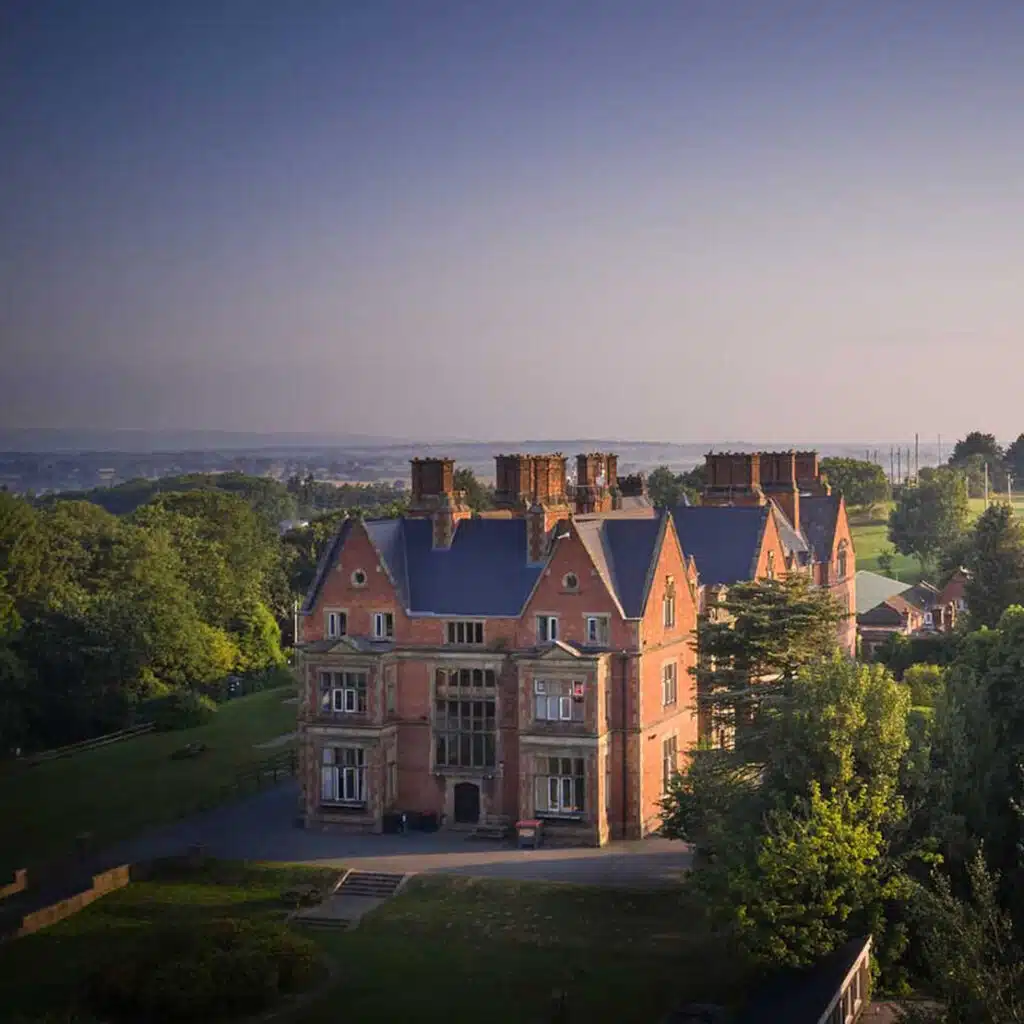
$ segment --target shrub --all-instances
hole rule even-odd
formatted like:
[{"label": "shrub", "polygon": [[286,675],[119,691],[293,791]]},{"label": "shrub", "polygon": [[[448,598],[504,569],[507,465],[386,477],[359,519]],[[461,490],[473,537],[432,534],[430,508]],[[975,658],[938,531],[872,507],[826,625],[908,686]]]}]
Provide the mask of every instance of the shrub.
[{"label": "shrub", "polygon": [[153,721],[158,731],[169,731],[193,728],[208,723],[217,710],[217,704],[206,696],[188,691],[175,691],[167,696],[145,702],[139,709],[143,718]]},{"label": "shrub", "polygon": [[910,689],[912,705],[916,707],[934,707],[936,699],[943,688],[945,683],[945,670],[938,665],[926,664],[916,664],[908,667],[903,673],[903,681]]},{"label": "shrub", "polygon": [[278,922],[254,922],[243,920],[217,920],[200,925],[167,927],[149,935],[132,959],[115,963],[91,976],[87,986],[87,998],[91,1009],[118,1022],[138,1021],[167,1022],[206,1020],[254,1013],[273,1005],[284,994],[307,988],[316,978],[316,945]]}]

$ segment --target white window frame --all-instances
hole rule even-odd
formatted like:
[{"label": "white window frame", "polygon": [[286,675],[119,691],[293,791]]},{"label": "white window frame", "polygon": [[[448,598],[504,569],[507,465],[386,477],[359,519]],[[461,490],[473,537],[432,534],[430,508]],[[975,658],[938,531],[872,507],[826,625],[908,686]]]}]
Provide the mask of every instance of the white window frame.
[{"label": "white window frame", "polygon": [[537,616],[537,629],[538,641],[541,643],[557,641],[559,636],[559,627],[558,616],[549,614],[542,614]]},{"label": "white window frame", "polygon": [[676,600],[674,578],[669,576],[666,581],[666,590],[663,599],[663,628],[674,628],[676,621]]},{"label": "white window frame", "polygon": [[[367,672],[361,671],[341,672],[329,671],[322,671],[320,684],[321,704],[323,709],[323,696],[325,692],[330,694],[329,703],[329,712],[340,714],[366,714],[366,707],[359,709],[359,694],[363,693],[364,705],[368,702],[369,681]],[[362,676],[363,686],[345,685],[349,676]],[[329,675],[331,679],[328,689],[324,690],[322,679],[322,675]],[[335,685],[335,676],[341,680],[342,685]]]},{"label": "white window frame", "polygon": [[[361,747],[323,747],[321,759],[321,798],[324,803],[334,804],[365,805],[368,799],[365,749]],[[350,759],[355,763],[338,763],[338,753],[355,755]]]},{"label": "white window frame", "polygon": [[[581,818],[585,815],[587,802],[587,777],[586,760],[577,755],[567,758],[558,757],[558,760],[583,761],[583,771],[581,775],[560,773],[551,775],[547,770],[535,776],[534,789],[535,813],[548,816]],[[576,805],[576,786],[578,778],[582,780],[582,804]]]},{"label": "white window frame", "polygon": [[593,614],[585,616],[585,642],[589,645],[605,646],[609,645],[610,629],[609,615]]},{"label": "white window frame", "polygon": [[451,620],[446,623],[445,636],[445,642],[450,645],[457,646],[481,646],[485,644],[484,625],[483,620]]},{"label": "white window frame", "polygon": [[662,670],[662,702],[663,708],[678,703],[678,661],[673,660],[663,663]]},{"label": "white window frame", "polygon": [[585,682],[578,680],[534,680],[534,720],[540,722],[582,723],[585,719]]},{"label": "white window frame", "polygon": [[393,639],[394,635],[394,613],[390,611],[378,611],[373,613],[372,626],[373,624],[373,639]]},{"label": "white window frame", "polygon": [[[337,639],[347,635],[347,611],[344,609],[328,609],[325,613],[325,637],[329,639]],[[336,626],[341,628],[332,628]]]}]

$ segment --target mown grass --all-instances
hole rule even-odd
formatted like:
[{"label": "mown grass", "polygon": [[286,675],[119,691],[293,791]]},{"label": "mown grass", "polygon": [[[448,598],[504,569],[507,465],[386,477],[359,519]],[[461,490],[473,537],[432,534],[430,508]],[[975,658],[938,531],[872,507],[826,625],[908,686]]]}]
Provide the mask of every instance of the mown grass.
[{"label": "mown grass", "polygon": [[[0,766],[0,821],[4,822],[0,847],[0,878],[6,878],[14,869],[61,858],[73,853],[77,835],[90,832],[97,847],[131,836],[148,826],[175,819],[221,797],[238,772],[287,748],[257,749],[255,745],[295,729],[296,707],[282,702],[294,692],[290,686],[261,692],[224,703],[209,724],[189,730],[145,735],[91,751],[31,766],[16,761]],[[199,757],[173,760],[170,753],[192,742],[204,742],[209,749]]]},{"label": "mown grass", "polygon": [[[707,934],[684,891],[635,892],[582,886],[475,879],[424,877],[413,880],[401,894],[366,917],[356,932],[311,934],[337,965],[337,982],[294,1020],[307,1024],[334,1024],[339,1020],[394,1022],[442,1019],[451,1024],[485,1021],[503,1024],[550,1020],[554,991],[565,991],[570,1019],[649,1024],[681,1001],[719,999],[732,1002],[742,997],[733,966]],[[47,930],[0,947],[0,986],[9,1014],[30,1009],[35,1013],[66,1007],[89,974],[118,957],[129,956],[135,936],[156,923],[196,921],[218,917],[274,917],[284,912],[283,892],[300,882],[326,886],[339,872],[289,865],[214,863],[206,868],[130,885]]]},{"label": "mown grass", "polygon": [[348,1019],[387,1022],[443,1019],[450,1024],[483,1021],[505,1024],[550,1020],[556,992],[564,992],[570,1019],[651,1023],[681,1001],[739,998],[734,969],[707,934],[685,891],[635,892],[592,887],[490,880],[416,878],[398,898],[384,905],[352,933],[322,936],[321,943],[344,966],[337,986],[297,1019],[303,1024],[326,1024],[338,1020],[338,1007],[344,1005]]}]

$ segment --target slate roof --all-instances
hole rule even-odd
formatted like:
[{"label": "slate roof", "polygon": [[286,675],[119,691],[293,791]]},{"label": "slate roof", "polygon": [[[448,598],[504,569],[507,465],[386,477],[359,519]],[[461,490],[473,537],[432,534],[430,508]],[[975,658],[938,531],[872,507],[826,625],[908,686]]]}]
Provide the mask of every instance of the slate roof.
[{"label": "slate roof", "polygon": [[654,561],[660,548],[660,538],[665,526],[666,512],[645,516],[620,517],[603,515],[577,517],[574,522],[578,533],[605,584],[627,618],[636,618],[642,615]]},{"label": "slate roof", "polygon": [[897,594],[888,598],[856,617],[859,624],[865,626],[876,626],[901,625],[904,616],[908,616],[920,610],[905,600],[901,595]]},{"label": "slate roof", "polygon": [[771,513],[770,506],[680,506],[674,508],[671,512],[684,554],[694,558],[700,577],[700,583],[705,585],[732,584],[738,581],[752,579],[767,519]]},{"label": "slate roof", "polygon": [[816,562],[830,562],[841,498],[837,494],[825,496],[805,495],[800,496],[800,526],[811,547]]},{"label": "slate roof", "polygon": [[527,565],[527,543],[526,522],[522,519],[465,519],[457,525],[450,550],[434,550],[432,544],[432,524],[429,518],[399,520],[408,580],[407,608],[413,613],[477,616],[518,616],[542,572],[543,566]]},{"label": "slate roof", "polygon": [[807,541],[801,532],[797,531],[783,511],[778,506],[773,504],[775,519],[777,527],[783,547],[789,555],[796,555],[798,565],[807,565],[810,550]]},{"label": "slate roof", "polygon": [[856,614],[861,615],[894,595],[900,594],[909,589],[910,585],[883,575],[865,570],[857,570],[856,575]]}]

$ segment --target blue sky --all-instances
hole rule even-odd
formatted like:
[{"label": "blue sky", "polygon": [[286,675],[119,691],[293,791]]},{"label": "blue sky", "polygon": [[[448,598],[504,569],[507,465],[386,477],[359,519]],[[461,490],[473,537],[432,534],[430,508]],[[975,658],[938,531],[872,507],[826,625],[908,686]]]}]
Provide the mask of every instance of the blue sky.
[{"label": "blue sky", "polygon": [[363,432],[409,436],[612,436],[667,439],[831,440],[960,434],[977,427],[1008,438],[1024,430],[1017,394],[1024,367],[1024,245],[1024,4],[986,2],[674,2],[265,0],[0,0],[0,332],[5,352],[1,425]]}]

